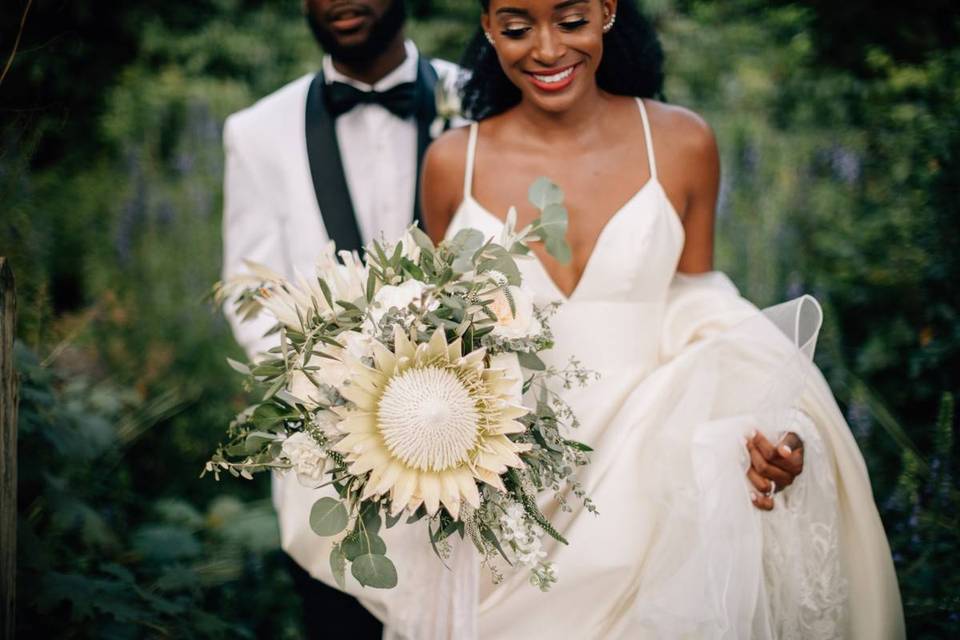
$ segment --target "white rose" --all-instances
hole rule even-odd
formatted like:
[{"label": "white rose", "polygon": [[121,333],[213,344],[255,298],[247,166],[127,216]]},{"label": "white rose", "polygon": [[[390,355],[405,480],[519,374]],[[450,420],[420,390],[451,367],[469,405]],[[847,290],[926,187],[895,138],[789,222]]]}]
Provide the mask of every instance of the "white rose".
[{"label": "white rose", "polygon": [[282,451],[292,465],[292,469],[297,475],[298,480],[305,486],[315,487],[323,483],[327,462],[327,457],[325,453],[311,436],[304,432],[297,432],[286,439],[282,445]]},{"label": "white rose", "polygon": [[514,382],[510,390],[510,394],[513,398],[513,402],[519,406],[522,402],[523,376],[518,357],[516,353],[501,353],[491,357],[490,364],[490,369],[501,369],[505,371],[508,378],[512,379]]},{"label": "white rose", "polygon": [[541,332],[541,324],[534,314],[532,301],[528,294],[520,288],[515,286],[509,286],[509,290],[514,302],[514,309],[511,309],[510,303],[503,289],[497,289],[493,296],[488,307],[497,318],[491,334],[507,339],[525,338],[536,335]]},{"label": "white rose", "polygon": [[376,325],[390,308],[404,309],[413,302],[421,299],[426,289],[426,285],[416,280],[409,280],[399,285],[386,285],[380,288],[374,297],[372,306],[370,310],[373,321]]}]

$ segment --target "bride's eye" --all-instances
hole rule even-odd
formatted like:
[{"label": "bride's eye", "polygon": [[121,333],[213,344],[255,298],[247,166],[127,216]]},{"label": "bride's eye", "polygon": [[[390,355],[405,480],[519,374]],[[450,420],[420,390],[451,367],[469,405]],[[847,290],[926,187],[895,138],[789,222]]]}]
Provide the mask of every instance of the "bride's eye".
[{"label": "bride's eye", "polygon": [[559,23],[560,28],[566,31],[574,31],[581,28],[589,23],[589,21],[585,19],[578,19],[576,20],[572,20],[564,21]]},{"label": "bride's eye", "polygon": [[525,33],[531,29],[526,26],[518,26],[508,25],[500,32],[505,36],[509,38],[518,39],[522,37]]}]

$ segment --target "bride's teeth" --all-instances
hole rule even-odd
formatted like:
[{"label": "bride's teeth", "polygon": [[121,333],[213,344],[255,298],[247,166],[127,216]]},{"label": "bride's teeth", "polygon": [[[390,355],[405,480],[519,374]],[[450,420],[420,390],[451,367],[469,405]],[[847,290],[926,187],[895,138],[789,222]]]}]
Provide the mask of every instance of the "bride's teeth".
[{"label": "bride's teeth", "polygon": [[573,67],[571,67],[559,73],[547,76],[543,75],[533,74],[538,81],[545,83],[556,83],[564,80],[571,75],[573,71]]}]

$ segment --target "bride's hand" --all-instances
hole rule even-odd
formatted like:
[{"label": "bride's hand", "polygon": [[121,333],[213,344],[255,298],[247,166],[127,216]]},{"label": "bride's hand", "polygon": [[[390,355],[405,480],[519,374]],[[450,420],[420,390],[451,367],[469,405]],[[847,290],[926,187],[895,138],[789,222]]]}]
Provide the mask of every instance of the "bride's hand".
[{"label": "bride's hand", "polygon": [[774,505],[773,493],[790,486],[803,469],[804,453],[802,440],[794,433],[790,432],[784,435],[775,447],[763,434],[757,432],[747,439],[746,445],[751,461],[751,466],[747,472],[747,477],[758,491],[752,497],[754,505],[759,509],[768,511],[773,509]]}]

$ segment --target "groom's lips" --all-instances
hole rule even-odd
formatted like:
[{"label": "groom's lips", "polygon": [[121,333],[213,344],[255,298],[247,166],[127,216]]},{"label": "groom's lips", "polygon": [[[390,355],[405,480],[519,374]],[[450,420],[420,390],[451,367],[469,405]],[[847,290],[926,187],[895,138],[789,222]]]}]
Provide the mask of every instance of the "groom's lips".
[{"label": "groom's lips", "polygon": [[327,22],[331,29],[342,34],[350,33],[358,30],[367,22],[370,17],[370,12],[367,7],[359,5],[349,5],[351,6],[338,7],[327,14]]}]

